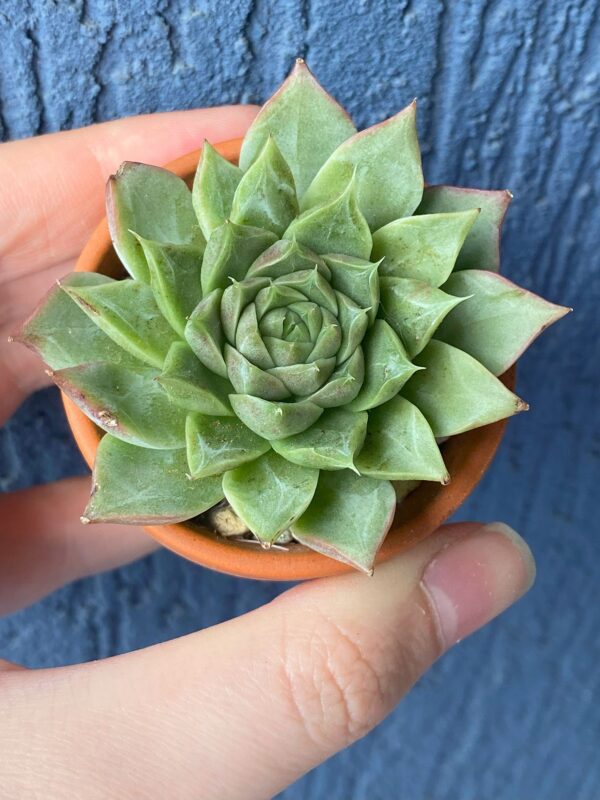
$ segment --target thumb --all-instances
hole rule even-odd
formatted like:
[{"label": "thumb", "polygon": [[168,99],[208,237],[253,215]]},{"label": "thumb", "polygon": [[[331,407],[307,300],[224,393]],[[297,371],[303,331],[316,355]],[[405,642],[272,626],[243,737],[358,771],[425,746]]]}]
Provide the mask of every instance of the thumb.
[{"label": "thumb", "polygon": [[128,797],[217,798],[221,800],[267,798],[377,725],[443,651],[490,620],[520,597],[532,585],[534,564],[526,544],[505,525],[460,524],[447,527],[403,556],[378,567],[372,579],[355,574],[301,584],[259,610],[197,634],[103,662],[40,673],[9,672],[3,677],[4,706],[11,709],[10,721],[0,725],[0,742],[14,777],[9,796],[24,796],[43,785],[46,797]]}]

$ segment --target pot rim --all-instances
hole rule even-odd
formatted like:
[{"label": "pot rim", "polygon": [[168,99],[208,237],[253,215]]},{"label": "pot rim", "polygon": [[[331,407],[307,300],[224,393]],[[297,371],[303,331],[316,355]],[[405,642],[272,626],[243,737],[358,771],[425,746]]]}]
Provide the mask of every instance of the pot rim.
[{"label": "pot rim", "polygon": [[[452,480],[447,486],[424,481],[397,505],[394,520],[377,555],[376,564],[385,561],[426,538],[453,514],[471,493],[488,468],[502,439],[507,423],[507,419],[451,437],[443,446],[443,455]],[[227,539],[202,526],[183,523],[144,526],[144,530],[163,546],[195,563],[226,574],[253,579],[292,581],[331,576],[352,571],[353,567],[299,545],[287,551],[271,549],[266,551],[257,545]],[[123,269],[112,246],[106,216],[96,228],[78,258],[75,271],[97,272],[121,278]],[[61,393],[68,422],[78,447],[89,467],[93,468],[96,450],[103,433],[65,394]],[[201,153],[199,148],[169,163],[164,167],[191,182]],[[237,163],[242,139],[234,139],[214,144],[215,149],[228,160]],[[500,378],[509,389],[515,388],[516,370],[514,365]]]}]

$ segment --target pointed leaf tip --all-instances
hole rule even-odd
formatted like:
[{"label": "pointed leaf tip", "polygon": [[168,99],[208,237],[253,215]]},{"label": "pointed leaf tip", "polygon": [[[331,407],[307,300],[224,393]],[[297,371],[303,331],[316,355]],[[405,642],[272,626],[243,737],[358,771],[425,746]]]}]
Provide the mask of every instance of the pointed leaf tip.
[{"label": "pointed leaf tip", "polygon": [[397,394],[405,383],[418,371],[419,367],[411,362],[400,339],[391,326],[385,320],[377,319],[366,335],[362,345],[365,353],[365,375],[363,384],[357,396],[346,406],[352,411],[364,411],[385,403]]},{"label": "pointed leaf tip", "polygon": [[192,480],[220,474],[254,460],[269,450],[269,443],[254,433],[237,418],[208,416],[203,414],[191,414],[187,416],[186,429],[187,456]]},{"label": "pointed leaf tip", "polygon": [[348,174],[345,180],[336,187],[336,194],[321,205],[309,208],[292,222],[284,234],[285,239],[295,238],[301,244],[320,254],[333,252],[368,260],[372,247],[372,238],[368,224],[357,203],[354,174]]},{"label": "pointed leaf tip", "polygon": [[221,156],[215,148],[205,138],[194,180],[192,192],[193,206],[204,236],[208,239],[215,228],[219,227],[230,215],[234,194],[239,183],[243,176],[242,170]]},{"label": "pointed leaf tip", "polygon": [[277,241],[277,236],[272,232],[252,226],[238,225],[228,219],[213,231],[207,244],[201,270],[201,283],[203,294],[207,295],[217,288],[224,289],[237,281],[243,280],[246,276],[249,268],[262,252]]},{"label": "pointed leaf tip", "polygon": [[171,343],[176,337],[175,331],[162,315],[149,285],[133,278],[119,281],[110,281],[95,285],[71,284],[64,289],[69,295],[99,328],[118,345],[144,363],[161,368]]},{"label": "pointed leaf tip", "polygon": [[150,285],[157,305],[165,318],[174,330],[183,338],[186,322],[201,297],[200,271],[204,249],[195,245],[165,244],[145,238],[132,231],[133,235],[141,245],[150,271]]},{"label": "pointed leaf tip", "polygon": [[273,449],[289,461],[305,466],[329,470],[350,469],[360,475],[354,463],[355,456],[362,446],[366,435],[368,415],[364,412],[358,413],[347,412],[343,409],[333,409],[326,412],[305,432],[272,442]]},{"label": "pointed leaf tip", "polygon": [[165,391],[174,405],[187,410],[215,416],[234,416],[227,397],[232,389],[230,382],[207,368],[196,356],[186,343],[178,341],[172,344],[165,360],[163,372],[156,379]]},{"label": "pointed leaf tip", "polygon": [[409,278],[424,281],[435,287],[442,285],[449,277],[455,265],[457,258],[467,236],[479,216],[480,209],[470,209],[465,211],[446,213],[425,214],[397,219],[382,227],[373,234],[373,250],[371,256],[373,260],[379,258],[382,262],[379,272],[381,277]]},{"label": "pointed leaf tip", "polygon": [[291,463],[273,451],[269,451],[249,464],[244,464],[223,474],[223,488],[225,495],[235,512],[262,542],[272,544],[281,532],[291,526],[306,509],[312,500],[316,488],[319,475],[318,470]]},{"label": "pointed leaf tip", "polygon": [[380,302],[379,268],[380,262],[373,262],[342,255],[331,254],[323,257],[331,272],[331,284],[334,289],[340,292],[353,301],[361,308],[367,312],[370,326],[374,322]]},{"label": "pointed leaf tip", "polygon": [[224,497],[221,475],[193,481],[187,479],[187,461],[185,449],[169,450],[152,450],[126,443],[110,436],[104,436],[97,450],[94,468],[92,493],[83,518],[91,522],[120,522],[128,524],[163,524],[191,519],[219,502]]},{"label": "pointed leaf tip", "polygon": [[449,478],[447,470],[432,431],[425,418],[418,408],[403,397],[398,396],[370,411],[365,444],[357,459],[358,470],[363,474],[382,479],[407,481],[422,480],[446,483]]},{"label": "pointed leaf tip", "polygon": [[270,441],[303,432],[313,424],[324,411],[321,407],[307,400],[300,402],[292,403],[267,401],[257,397],[246,394],[233,394],[228,397],[236,414],[250,429],[263,438]]},{"label": "pointed leaf tip", "polygon": [[150,281],[150,274],[140,243],[129,233],[132,229],[143,237],[170,244],[190,244],[203,247],[204,238],[197,222],[192,203],[192,195],[184,181],[169,170],[134,162],[124,162],[115,175],[109,178],[106,187],[107,220],[114,247],[123,264],[132,276],[146,283]]},{"label": "pointed leaf tip", "polygon": [[293,272],[317,268],[325,278],[330,279],[332,274],[322,258],[312,251],[300,245],[294,235],[289,239],[280,240],[263,252],[250,267],[247,274],[248,277],[266,277],[272,280],[278,277],[286,276]]},{"label": "pointed leaf tip", "polygon": [[321,471],[314,496],[307,510],[290,528],[298,541],[316,551],[350,565],[368,574],[372,574],[375,557],[392,523],[396,504],[396,496],[392,484],[388,481],[357,475],[349,470]]},{"label": "pointed leaf tip", "polygon": [[240,155],[240,166],[245,172],[256,159],[270,132],[274,138],[293,174],[298,195],[301,196],[320,167],[339,144],[357,131],[345,111],[323,88],[314,77],[303,60],[297,60],[286,80],[260,110],[245,136]]},{"label": "pointed leaf tip", "polygon": [[422,353],[416,358],[416,362],[427,369],[414,375],[402,390],[402,394],[421,410],[436,437],[448,437],[509,417],[524,409],[523,402],[477,360],[465,352],[433,338]]},{"label": "pointed leaf tip", "polygon": [[293,174],[270,132],[265,143],[257,158],[242,177],[235,191],[231,207],[231,220],[235,223],[263,228],[280,236],[299,212]]},{"label": "pointed leaf tip", "polygon": [[381,308],[384,317],[398,335],[406,349],[409,358],[413,358],[424,349],[445,317],[459,304],[467,298],[453,296],[422,281],[402,278],[393,278],[383,277],[381,281]]},{"label": "pointed leaf tip", "polygon": [[73,273],[55,283],[33,314],[23,324],[20,331],[13,336],[14,341],[18,341],[37,353],[50,368],[50,377],[54,375],[52,371],[96,361],[105,361],[116,364],[128,364],[141,366],[140,362],[106,335],[69,294],[69,289],[91,287],[112,283],[111,279],[96,273]]},{"label": "pointed leaf tip", "polygon": [[455,296],[463,297],[465,301],[451,311],[439,327],[436,337],[472,355],[494,374],[499,375],[506,371],[544,330],[567,314],[569,309],[551,303],[493,272],[481,270],[462,270],[452,274],[444,286],[444,290]]},{"label": "pointed leaf tip", "polygon": [[503,221],[512,198],[511,193],[506,190],[483,190],[443,185],[434,185],[425,187],[422,201],[415,213],[419,215],[463,211],[476,208],[480,209],[480,214],[465,240],[456,261],[456,270],[469,269],[482,269],[498,272],[500,264],[500,234]]},{"label": "pointed leaf tip", "polygon": [[341,144],[321,168],[301,200],[301,210],[306,210],[331,200],[339,191],[340,184],[348,180],[349,174],[355,174],[358,205],[365,217],[371,230],[375,230],[398,218],[411,215],[420,202],[423,192],[423,178],[420,153],[416,129],[415,106],[414,102],[393,117],[356,134]]}]

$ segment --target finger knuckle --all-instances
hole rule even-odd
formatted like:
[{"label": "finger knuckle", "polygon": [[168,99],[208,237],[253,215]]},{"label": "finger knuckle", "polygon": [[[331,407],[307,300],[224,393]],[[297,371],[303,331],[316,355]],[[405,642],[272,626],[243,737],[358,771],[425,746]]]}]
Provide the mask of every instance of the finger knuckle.
[{"label": "finger knuckle", "polygon": [[392,677],[389,662],[382,649],[368,632],[360,629],[346,630],[332,620],[321,616],[299,637],[296,633],[288,637],[284,648],[283,669],[285,686],[294,715],[308,736],[319,748],[328,750],[339,749],[360,738],[379,722],[389,708]]}]

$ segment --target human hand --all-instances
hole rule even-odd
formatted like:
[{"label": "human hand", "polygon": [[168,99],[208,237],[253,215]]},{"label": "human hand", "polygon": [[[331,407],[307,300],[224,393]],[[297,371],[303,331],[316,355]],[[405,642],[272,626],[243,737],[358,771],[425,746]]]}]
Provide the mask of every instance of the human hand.
[{"label": "human hand", "polygon": [[[301,584],[261,609],[210,629],[140,651],[98,662],[56,669],[31,671],[0,661],[0,797],[94,798],[267,798],[328,757],[365,734],[385,716],[440,654],[506,608],[530,587],[535,569],[527,545],[505,527],[463,523],[446,527],[399,558],[378,566],[373,578],[355,574]],[[5,340],[56,279],[70,271],[81,248],[103,213],[103,183],[124,159],[160,164],[197,147],[204,137],[217,141],[242,135],[255,111],[249,107],[234,107],[136,118],[0,146],[0,405],[0,422],[29,394],[47,382],[37,358]],[[28,604],[66,582],[119,565],[152,551],[154,543],[137,529],[119,525],[81,526],[78,519],[89,489],[89,479],[73,479],[0,497],[0,614]]]}]

